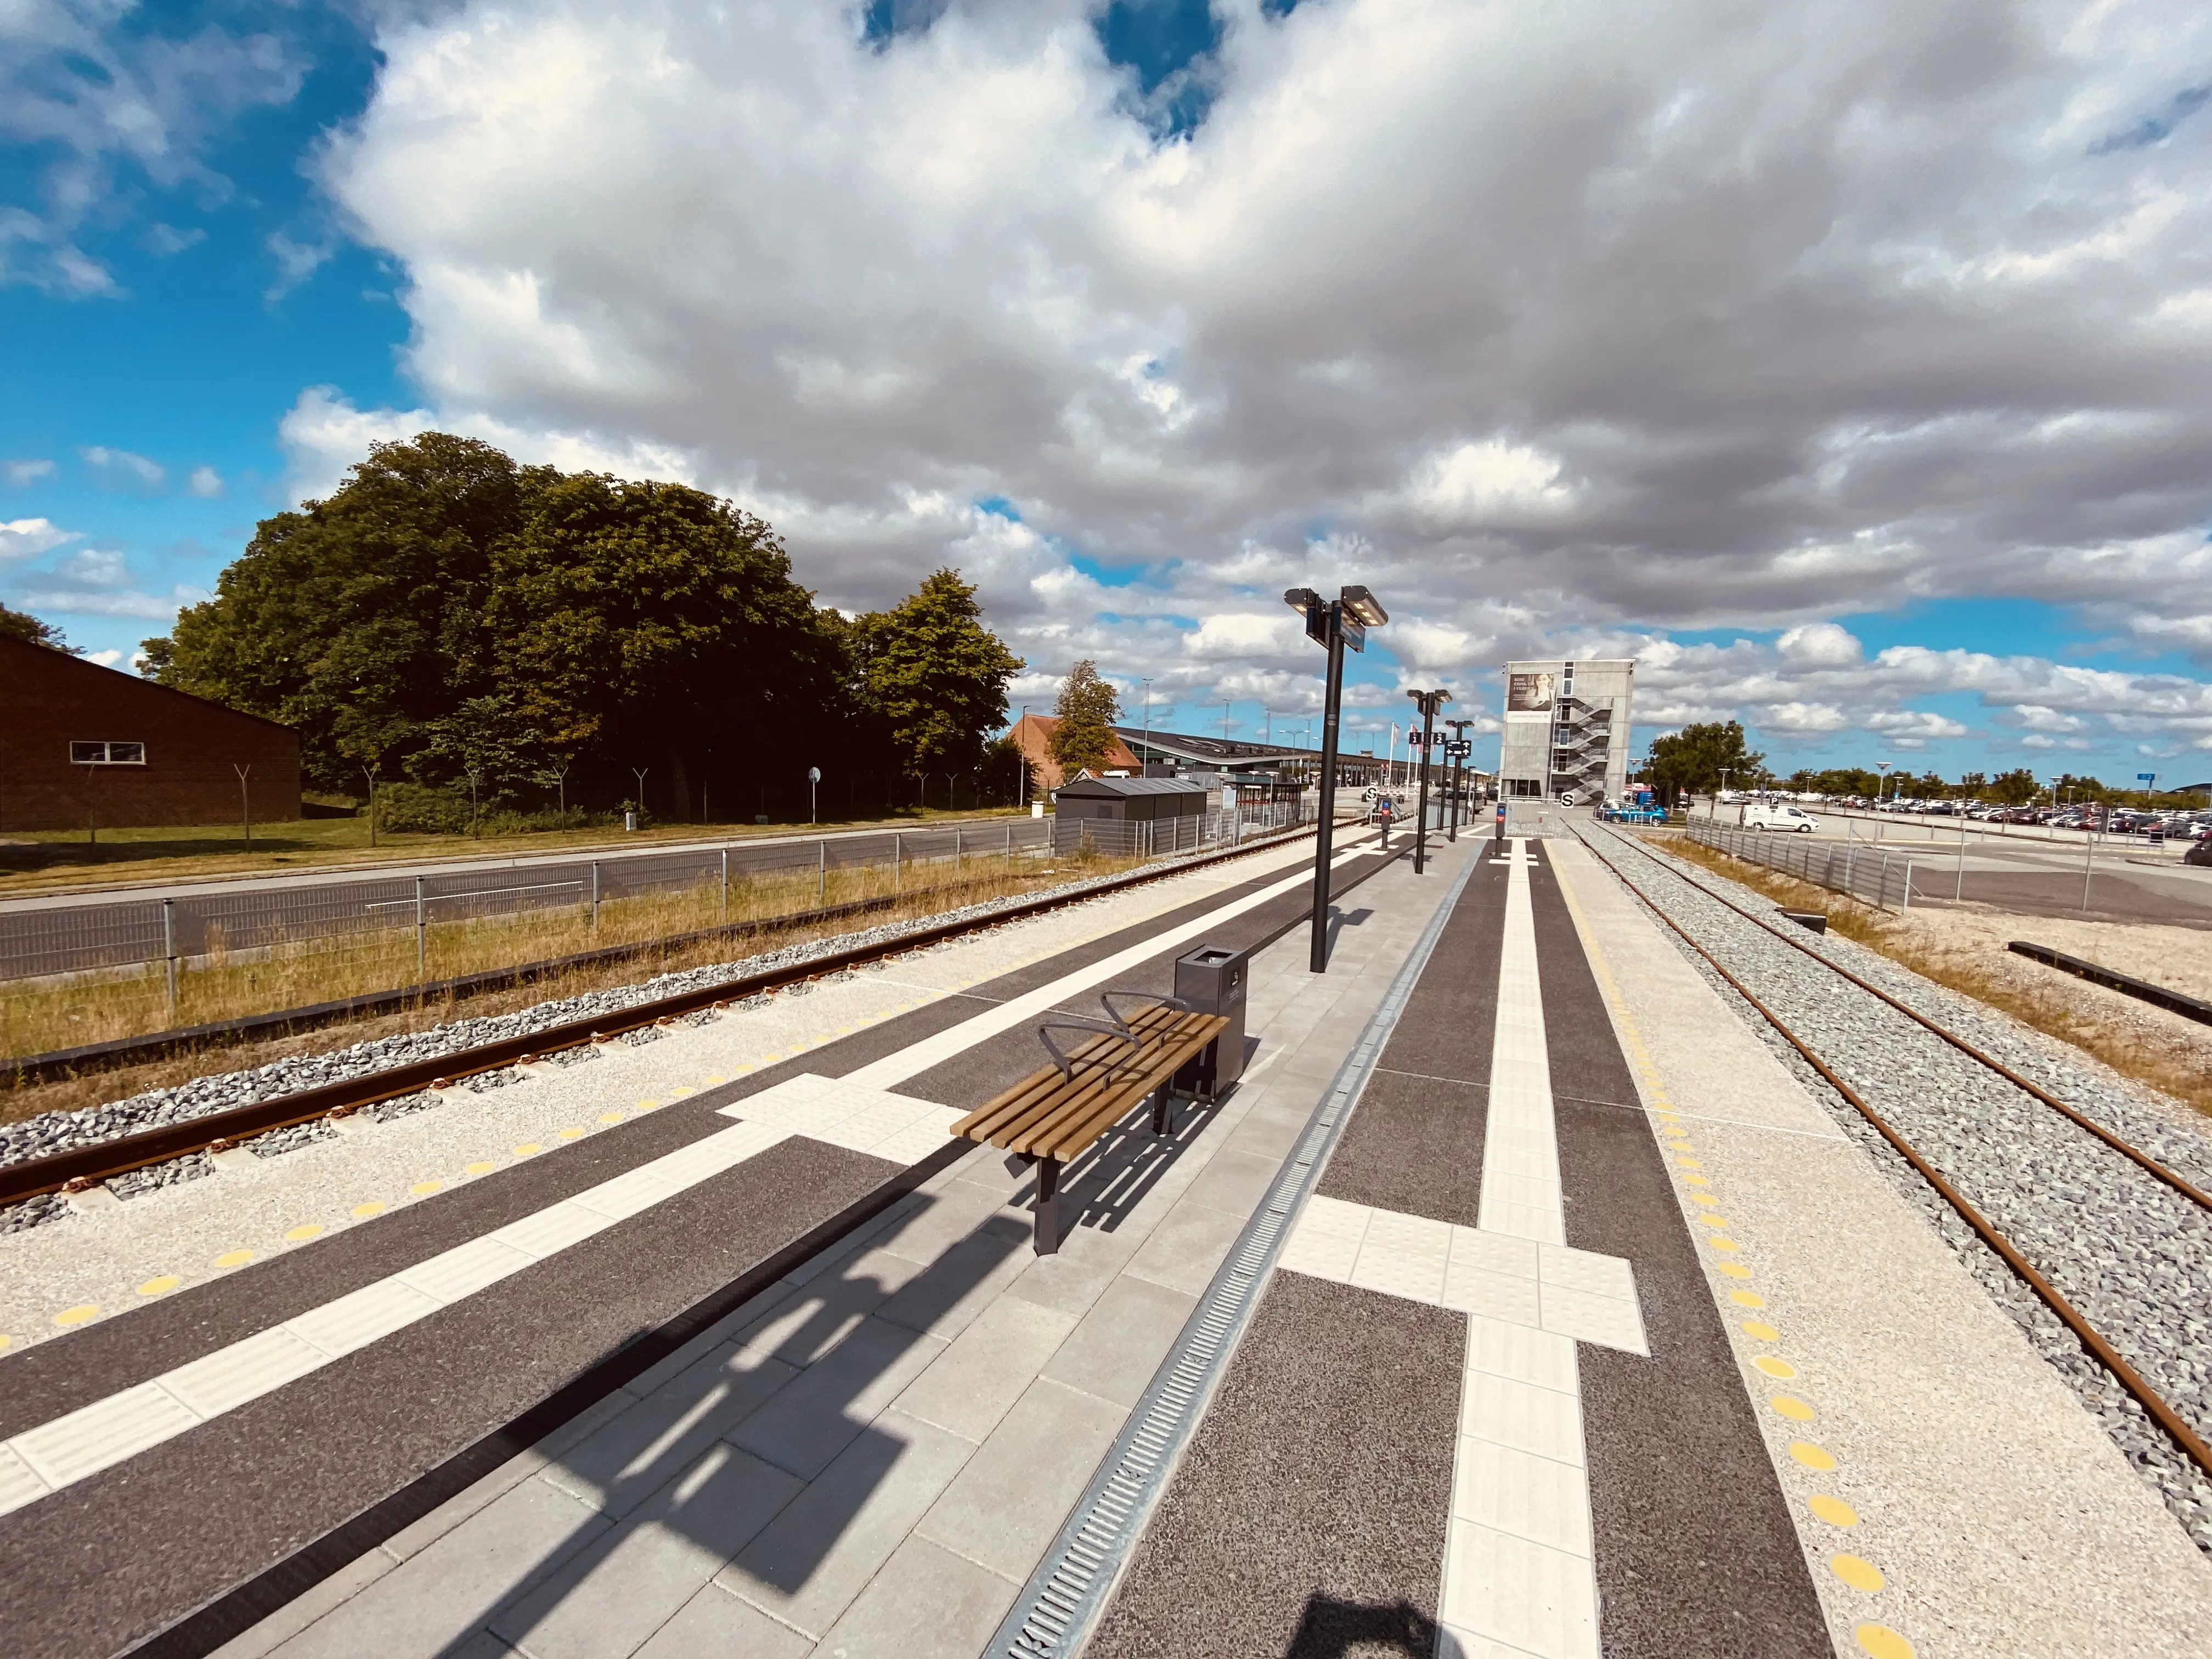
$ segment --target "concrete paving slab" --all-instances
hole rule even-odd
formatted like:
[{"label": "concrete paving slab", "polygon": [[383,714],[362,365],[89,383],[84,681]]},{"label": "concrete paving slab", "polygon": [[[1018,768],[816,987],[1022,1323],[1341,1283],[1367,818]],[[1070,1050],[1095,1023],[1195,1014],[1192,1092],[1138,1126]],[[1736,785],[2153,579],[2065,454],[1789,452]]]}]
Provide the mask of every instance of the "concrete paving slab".
[{"label": "concrete paving slab", "polygon": [[698,1659],[709,1655],[744,1656],[744,1659],[803,1659],[816,1648],[813,1638],[787,1628],[712,1582],[691,1598],[638,1652],[638,1659]]},{"label": "concrete paving slab", "polygon": [[806,1371],[806,1387],[782,1390],[730,1434],[730,1443],[805,1480],[814,1479],[947,1346],[945,1341],[906,1327],[873,1317],[865,1320]]},{"label": "concrete paving slab", "polygon": [[493,1632],[538,1659],[601,1659],[632,1653],[688,1601],[803,1488],[803,1481],[728,1444],[716,1445],[660,1490],[632,1517],[597,1538],[489,1623]]},{"label": "concrete paving slab", "polygon": [[1198,1303],[1198,1295],[1139,1275],[1133,1265],[1103,1293],[1041,1371],[1042,1375],[1129,1408],[1133,1407]]},{"label": "concrete paving slab", "polygon": [[1035,1382],[924,1518],[915,1532],[1005,1577],[1012,1585],[1026,1578],[1126,1419],[1126,1407],[1048,1378]]},{"label": "concrete paving slab", "polygon": [[466,1640],[506,1598],[538,1580],[611,1526],[594,1510],[542,1482],[526,1480],[474,1516],[472,1524],[451,1530],[396,1571],[379,1576],[367,1587],[274,1650],[283,1659],[354,1659],[370,1652],[383,1659],[429,1659]]},{"label": "concrete paving slab", "polygon": [[1078,1316],[1015,1296],[1002,1294],[961,1333],[923,1374],[900,1395],[895,1409],[980,1444],[1078,1326]]},{"label": "concrete paving slab", "polygon": [[721,1571],[714,1582],[781,1623],[817,1638],[825,1633],[866,1587],[972,1456],[975,1443],[894,1409],[876,1419],[872,1433],[851,1444]]},{"label": "concrete paving slab", "polygon": [[823,1638],[820,1650],[843,1659],[971,1659],[991,1637],[1018,1586],[919,1536],[907,1540],[860,1597]]},{"label": "concrete paving slab", "polygon": [[701,1359],[695,1365],[550,1461],[539,1477],[611,1518],[621,1518],[655,1493],[672,1469],[689,1468],[714,1443],[800,1372],[797,1368],[774,1358],[757,1358],[736,1350],[725,1350]]}]

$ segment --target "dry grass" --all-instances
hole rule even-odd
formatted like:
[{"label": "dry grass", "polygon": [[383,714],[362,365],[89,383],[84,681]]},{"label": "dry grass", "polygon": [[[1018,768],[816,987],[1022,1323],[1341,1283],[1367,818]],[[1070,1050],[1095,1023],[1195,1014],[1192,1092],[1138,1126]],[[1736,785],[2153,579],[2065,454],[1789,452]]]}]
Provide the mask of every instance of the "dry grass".
[{"label": "dry grass", "polygon": [[[1673,855],[1714,871],[1787,907],[1826,915],[1831,928],[1934,981],[2005,1013],[2039,1033],[2079,1049],[2112,1070],[2212,1116],[2212,1029],[2062,974],[2006,951],[2003,942],[2021,932],[2022,919],[1978,906],[1887,913],[1675,836],[1661,843]],[[2140,936],[2157,936],[2162,950],[2197,949],[2197,935],[2187,929],[2080,923],[2084,937],[2051,942],[2075,955],[2117,964],[2145,950]],[[2040,939],[2053,925],[2038,917],[2031,931]],[[2127,970],[2154,980],[2160,975],[2139,966]]]},{"label": "dry grass", "polygon": [[[621,944],[647,943],[719,926],[725,919],[719,887],[604,902],[596,935],[585,912],[569,909],[431,927],[425,961],[419,970],[411,927],[355,938],[328,949],[305,945],[234,963],[218,957],[205,969],[182,975],[173,1018],[159,973],[9,989],[0,996],[0,1053],[23,1054],[392,989]],[[768,920],[826,902],[892,897],[894,904],[862,920],[797,925],[732,940],[706,940],[647,961],[615,962],[458,1001],[443,996],[395,1014],[273,1040],[222,1048],[220,1069],[243,1068],[288,1055],[327,1051],[374,1036],[427,1028],[453,1018],[501,1012],[590,990],[635,983],[649,973],[677,971],[891,921],[919,918],[1067,881],[1129,869],[1143,860],[1077,858],[1009,860],[1003,855],[964,858],[957,880],[948,860],[906,868],[900,894],[893,895],[887,866],[829,872],[825,895],[814,872],[782,873],[732,885],[727,921]],[[212,1069],[208,1050],[117,1071],[0,1092],[0,1122],[82,1105],[187,1079]]]}]

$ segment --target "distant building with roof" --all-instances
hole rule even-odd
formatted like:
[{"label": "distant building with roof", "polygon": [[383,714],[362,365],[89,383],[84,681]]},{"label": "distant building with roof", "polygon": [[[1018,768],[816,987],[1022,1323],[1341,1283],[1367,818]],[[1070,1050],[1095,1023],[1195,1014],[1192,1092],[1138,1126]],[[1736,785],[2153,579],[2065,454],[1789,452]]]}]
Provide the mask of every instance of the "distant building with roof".
[{"label": "distant building with roof", "polygon": [[292,821],[301,817],[300,739],[293,728],[94,663],[63,650],[0,637],[0,832],[240,823],[249,812],[255,821]]}]

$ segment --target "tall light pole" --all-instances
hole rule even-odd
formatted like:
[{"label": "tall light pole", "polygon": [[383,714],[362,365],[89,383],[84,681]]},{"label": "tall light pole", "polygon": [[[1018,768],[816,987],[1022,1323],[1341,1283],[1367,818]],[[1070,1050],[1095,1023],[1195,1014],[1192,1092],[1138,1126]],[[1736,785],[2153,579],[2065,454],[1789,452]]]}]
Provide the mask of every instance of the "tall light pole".
[{"label": "tall light pole", "polygon": [[1332,855],[1335,785],[1345,649],[1364,651],[1366,629],[1387,623],[1387,613],[1365,586],[1344,586],[1336,600],[1324,600],[1310,588],[1287,590],[1285,602],[1304,615],[1307,635],[1323,646],[1327,653],[1318,821],[1312,904],[1310,971],[1325,974],[1328,963],[1330,866]]},{"label": "tall light pole", "polygon": [[1473,720],[1465,719],[1453,719],[1443,722],[1453,730],[1454,737],[1447,746],[1447,757],[1450,763],[1450,802],[1449,840],[1455,844],[1460,816],[1461,796],[1463,790],[1464,763],[1471,752],[1471,747],[1464,733]]},{"label": "tall light pole", "polygon": [[1144,714],[1143,720],[1145,756],[1139,757],[1139,777],[1145,775],[1149,764],[1151,711],[1150,707],[1150,686],[1152,682],[1150,678],[1141,679],[1143,687]]},{"label": "tall light pole", "polygon": [[1413,870],[1417,876],[1425,872],[1426,818],[1435,717],[1440,706],[1451,699],[1448,690],[1438,688],[1431,690],[1409,690],[1406,695],[1417,705],[1422,718],[1421,752],[1417,801],[1417,817]]}]

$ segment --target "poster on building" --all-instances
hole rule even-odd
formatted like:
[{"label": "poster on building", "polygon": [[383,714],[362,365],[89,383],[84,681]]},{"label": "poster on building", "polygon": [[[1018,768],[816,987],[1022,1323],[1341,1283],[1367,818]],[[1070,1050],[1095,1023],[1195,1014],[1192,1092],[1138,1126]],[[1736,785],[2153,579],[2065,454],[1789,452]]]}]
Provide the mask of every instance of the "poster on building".
[{"label": "poster on building", "polygon": [[1547,719],[1553,705],[1555,675],[1547,672],[1510,673],[1506,713],[1507,720]]}]

